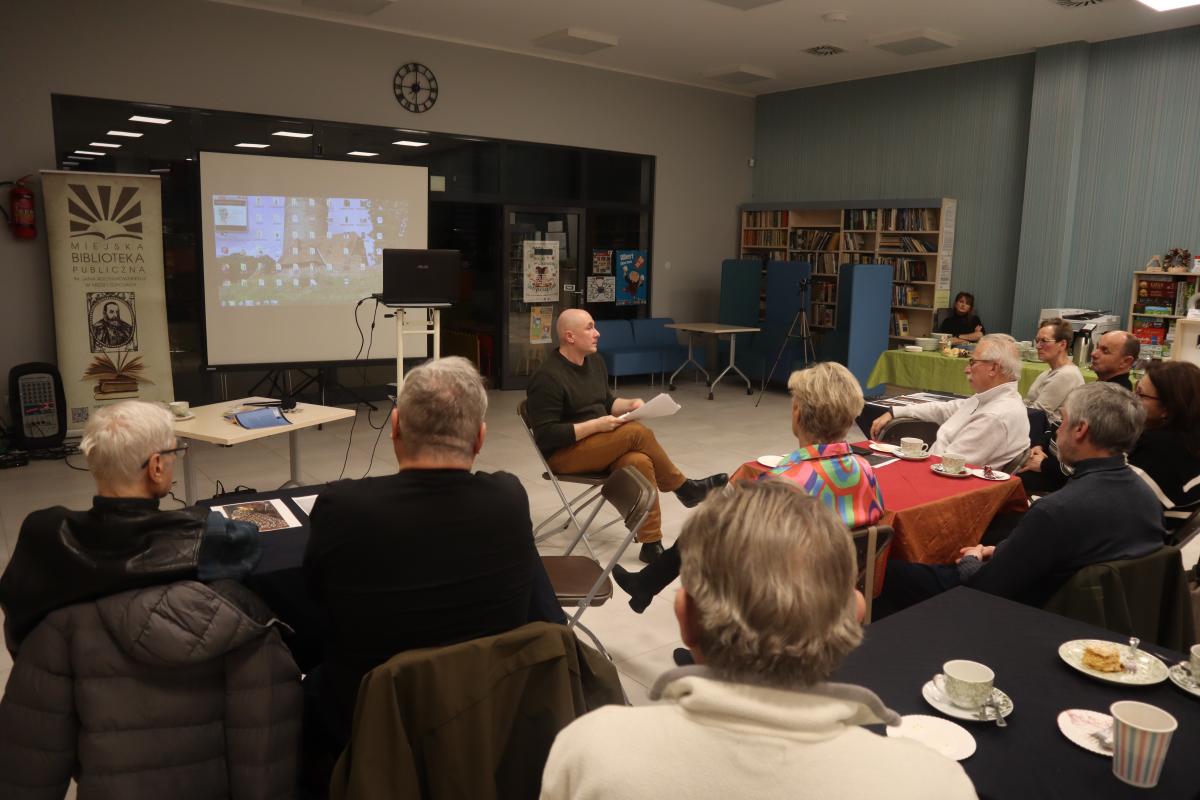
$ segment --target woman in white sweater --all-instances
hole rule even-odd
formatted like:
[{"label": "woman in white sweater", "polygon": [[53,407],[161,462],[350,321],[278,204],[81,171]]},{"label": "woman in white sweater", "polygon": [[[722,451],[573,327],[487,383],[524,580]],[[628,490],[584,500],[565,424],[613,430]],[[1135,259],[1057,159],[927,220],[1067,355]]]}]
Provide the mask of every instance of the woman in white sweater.
[{"label": "woman in white sweater", "polygon": [[977,797],[962,767],[926,746],[910,740],[880,736],[861,726],[871,724],[898,725],[900,717],[865,687],[823,682],[861,639],[862,629],[856,617],[854,548],[847,527],[832,510],[792,482],[773,478],[758,482],[745,482],[711,495],[686,522],[680,540],[682,589],[676,595],[675,611],[684,643],[691,649],[697,664],[662,674],[650,695],[661,704],[635,707],[606,706],[577,719],[558,734],[546,764],[541,793],[543,800],[630,800],[640,798],[836,800],[866,798],[957,800]]},{"label": "woman in white sweater", "polygon": [[1043,410],[1052,426],[1061,422],[1060,409],[1071,390],[1084,384],[1085,380],[1079,368],[1072,362],[1070,349],[1073,338],[1073,330],[1070,323],[1060,318],[1053,318],[1040,321],[1035,341],[1039,359],[1051,367],[1036,378],[1025,397],[1026,406]]}]

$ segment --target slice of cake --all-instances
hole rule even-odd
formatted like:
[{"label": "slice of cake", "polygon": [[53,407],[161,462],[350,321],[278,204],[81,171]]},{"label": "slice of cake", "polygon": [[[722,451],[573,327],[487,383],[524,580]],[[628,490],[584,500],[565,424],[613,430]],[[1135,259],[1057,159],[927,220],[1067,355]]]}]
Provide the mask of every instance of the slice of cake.
[{"label": "slice of cake", "polygon": [[1117,645],[1103,642],[1093,642],[1085,646],[1082,656],[1082,664],[1091,669],[1101,672],[1110,673],[1121,672],[1123,669]]}]

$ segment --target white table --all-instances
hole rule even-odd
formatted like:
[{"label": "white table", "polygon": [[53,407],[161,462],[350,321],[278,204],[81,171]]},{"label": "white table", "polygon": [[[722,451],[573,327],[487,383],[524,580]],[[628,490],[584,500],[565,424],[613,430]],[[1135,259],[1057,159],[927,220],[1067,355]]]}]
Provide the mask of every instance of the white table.
[{"label": "white table", "polygon": [[[675,379],[679,372],[691,364],[700,370],[704,375],[709,388],[708,399],[713,400],[713,390],[729,371],[734,371],[746,381],[747,394],[752,396],[753,390],[750,380],[735,364],[736,345],[736,334],[760,332],[760,328],[712,323],[675,323],[664,326],[668,328],[688,332],[688,359],[678,367],[672,375],[669,384],[671,390],[675,389]],[[730,346],[729,363],[717,377],[709,382],[709,374],[694,358],[694,337],[696,333],[717,336],[726,335],[730,336]]]},{"label": "white table", "polygon": [[[338,421],[355,416],[355,410],[297,402],[296,408],[284,413],[291,425],[250,430],[224,418],[226,412],[252,402],[270,402],[272,398],[250,397],[192,408],[193,418],[175,421],[175,435],[180,439],[202,441],[224,446],[231,446],[285,433],[289,435],[290,479],[279,488],[301,485],[298,432],[303,429]],[[190,506],[196,501],[195,466],[191,453],[183,453],[185,502]]]}]

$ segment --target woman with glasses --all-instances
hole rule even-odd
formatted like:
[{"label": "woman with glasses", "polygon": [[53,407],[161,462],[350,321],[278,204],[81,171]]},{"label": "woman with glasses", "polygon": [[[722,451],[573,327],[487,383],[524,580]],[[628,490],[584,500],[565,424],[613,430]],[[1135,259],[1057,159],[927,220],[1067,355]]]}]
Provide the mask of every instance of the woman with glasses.
[{"label": "woman with glasses", "polygon": [[952,309],[953,313],[940,324],[937,332],[951,334],[958,342],[978,342],[986,333],[980,318],[974,313],[975,301],[973,294],[963,291],[957,294]]},{"label": "woman with glasses", "polygon": [[1127,458],[1153,490],[1165,508],[1165,526],[1170,530],[1182,523],[1200,504],[1200,406],[1196,403],[1200,395],[1200,367],[1186,361],[1171,360],[1152,362],[1134,389],[1146,412],[1145,429]]},{"label": "woman with glasses", "polygon": [[1032,384],[1025,398],[1027,408],[1044,410],[1048,423],[1057,424],[1061,419],[1059,410],[1072,389],[1084,384],[1085,380],[1080,370],[1071,360],[1070,347],[1073,336],[1071,324],[1060,318],[1053,318],[1040,321],[1035,341],[1038,358],[1049,366],[1049,370],[1039,375]]}]

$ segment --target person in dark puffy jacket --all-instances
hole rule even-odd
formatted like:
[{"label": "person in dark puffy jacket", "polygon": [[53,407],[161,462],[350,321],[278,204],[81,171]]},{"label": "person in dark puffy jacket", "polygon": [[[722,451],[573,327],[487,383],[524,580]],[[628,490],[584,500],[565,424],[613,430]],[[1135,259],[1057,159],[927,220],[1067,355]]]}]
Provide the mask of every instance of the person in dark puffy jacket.
[{"label": "person in dark puffy jacket", "polygon": [[208,800],[216,799],[292,800],[296,795],[302,702],[298,670],[271,619],[271,613],[257,597],[233,580],[208,585],[186,581],[128,591],[56,610],[39,623],[23,642],[0,705],[0,796],[8,800],[60,800],[74,777],[79,800]]}]

